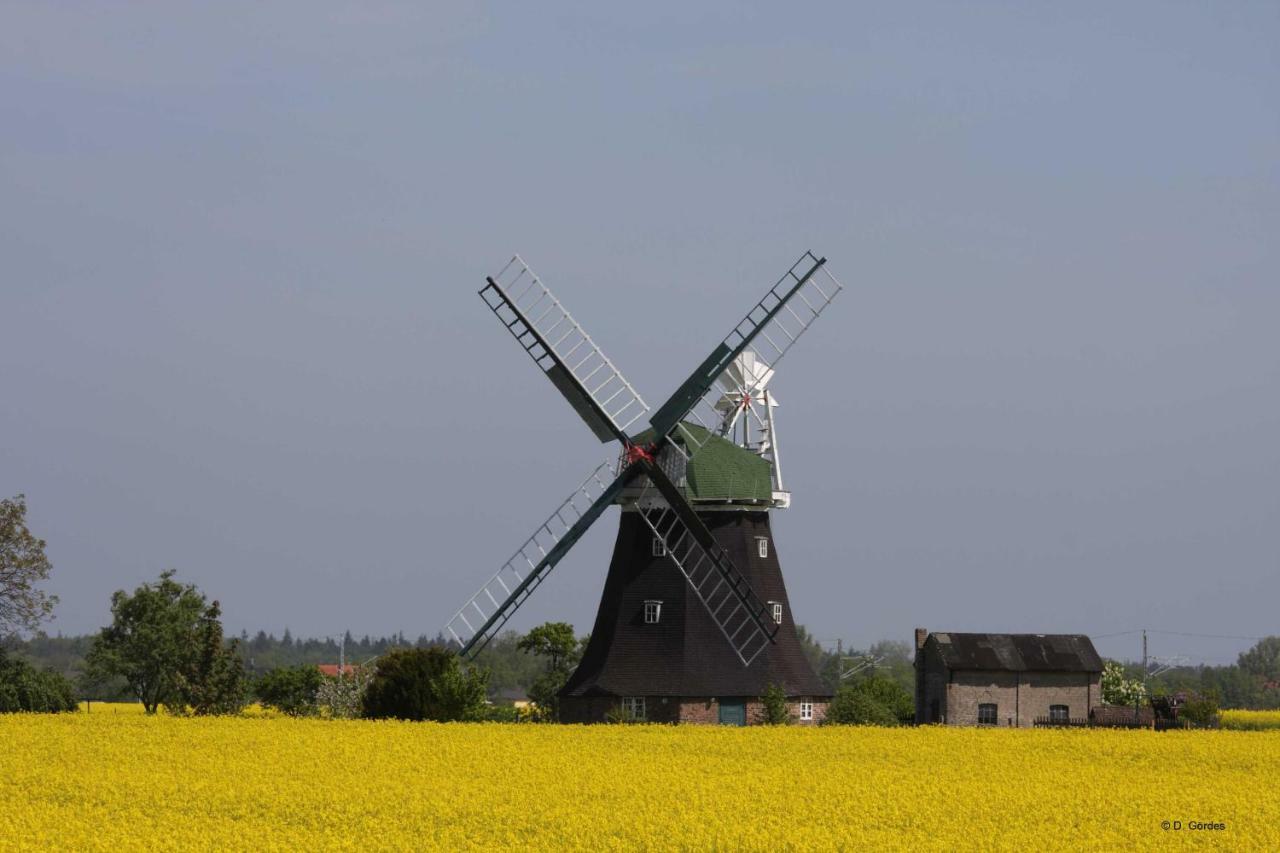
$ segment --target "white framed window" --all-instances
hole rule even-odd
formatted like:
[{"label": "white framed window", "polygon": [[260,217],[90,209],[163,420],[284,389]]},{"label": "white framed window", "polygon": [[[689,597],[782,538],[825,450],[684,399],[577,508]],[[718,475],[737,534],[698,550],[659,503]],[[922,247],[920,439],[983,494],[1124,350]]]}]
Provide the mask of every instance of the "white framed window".
[{"label": "white framed window", "polygon": [[813,702],[809,701],[803,701],[799,703],[799,719],[802,721],[813,721]]},{"label": "white framed window", "polygon": [[657,624],[660,620],[662,604],[662,600],[646,600],[644,603],[644,620],[645,624]]},{"label": "white framed window", "polygon": [[642,721],[646,719],[645,697],[623,697],[621,706],[623,718],[630,721]]},{"label": "white framed window", "polygon": [[768,602],[773,621],[777,624],[781,624],[783,617],[783,605],[781,602],[773,601]]},{"label": "white framed window", "polygon": [[1049,709],[1049,717],[1051,722],[1060,723],[1066,723],[1070,720],[1069,710],[1069,706],[1065,705],[1051,705]]},{"label": "white framed window", "polygon": [[767,558],[769,551],[769,543],[767,538],[761,537],[757,537],[758,555],[761,558]]},{"label": "white framed window", "polygon": [[998,724],[998,706],[994,703],[980,703],[978,706],[978,725],[985,725],[994,726]]},{"label": "white framed window", "polygon": [[663,557],[667,555],[666,545],[664,540],[655,536],[652,540],[651,553],[653,557]]}]

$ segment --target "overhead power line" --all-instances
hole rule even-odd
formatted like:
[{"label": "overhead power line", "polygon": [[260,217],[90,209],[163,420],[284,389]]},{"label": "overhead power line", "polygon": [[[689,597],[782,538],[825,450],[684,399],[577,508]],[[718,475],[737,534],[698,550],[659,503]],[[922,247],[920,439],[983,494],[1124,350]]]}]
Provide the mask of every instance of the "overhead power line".
[{"label": "overhead power line", "polygon": [[1199,633],[1191,632],[1169,631],[1153,629],[1132,629],[1113,633],[1100,635],[1091,635],[1091,639],[1104,639],[1141,633],[1145,630],[1149,633],[1156,634],[1197,638],[1223,639],[1253,641],[1263,640],[1265,636],[1230,635]]}]

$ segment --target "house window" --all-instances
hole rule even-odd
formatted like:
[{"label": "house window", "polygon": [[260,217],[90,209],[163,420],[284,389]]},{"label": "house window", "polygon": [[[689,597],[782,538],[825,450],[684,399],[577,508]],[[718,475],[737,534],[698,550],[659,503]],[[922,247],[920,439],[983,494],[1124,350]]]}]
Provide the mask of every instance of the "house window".
[{"label": "house window", "polygon": [[641,721],[645,720],[645,697],[624,697],[622,700],[622,714],[624,719],[631,721]]},{"label": "house window", "polygon": [[652,541],[651,553],[653,557],[664,557],[667,553],[665,541],[655,536]]},{"label": "house window", "polygon": [[768,538],[757,537],[758,555],[761,558],[768,558]]},{"label": "house window", "polygon": [[978,725],[997,725],[998,717],[998,708],[996,703],[983,703],[978,705]]},{"label": "house window", "polygon": [[644,620],[645,624],[657,624],[660,620],[662,600],[646,600],[644,603]]},{"label": "house window", "polygon": [[771,601],[768,603],[773,621],[777,624],[781,624],[783,616],[783,605],[781,602]]},{"label": "house window", "polygon": [[1051,705],[1049,709],[1049,717],[1051,722],[1060,723],[1065,723],[1069,721],[1069,707],[1066,705]]},{"label": "house window", "polygon": [[813,721],[813,703],[808,701],[803,701],[799,703],[799,717],[801,721]]}]

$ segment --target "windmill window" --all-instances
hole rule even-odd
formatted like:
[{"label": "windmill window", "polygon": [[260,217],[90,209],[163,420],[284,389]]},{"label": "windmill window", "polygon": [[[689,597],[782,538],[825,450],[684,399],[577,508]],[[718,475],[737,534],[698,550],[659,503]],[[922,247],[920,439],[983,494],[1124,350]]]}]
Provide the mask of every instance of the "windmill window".
[{"label": "windmill window", "polygon": [[624,719],[631,721],[642,721],[646,719],[645,697],[624,697],[622,700],[622,714]]},{"label": "windmill window", "polygon": [[644,620],[645,624],[657,624],[660,620],[662,604],[662,600],[646,600],[644,603]]},{"label": "windmill window", "polygon": [[801,721],[813,721],[813,702],[802,702],[799,704],[800,718]]},{"label": "windmill window", "polygon": [[777,624],[781,624],[783,617],[783,605],[781,602],[773,601],[768,602],[773,621]]},{"label": "windmill window", "polygon": [[652,547],[651,552],[653,557],[664,557],[667,553],[665,541],[655,536],[652,541]]},{"label": "windmill window", "polygon": [[978,725],[997,725],[998,721],[998,708],[996,703],[983,703],[978,705]]},{"label": "windmill window", "polygon": [[768,544],[768,539],[763,537],[757,538],[758,554],[759,558],[767,558],[769,553]]},{"label": "windmill window", "polygon": [[1051,705],[1049,709],[1050,722],[1066,723],[1069,719],[1069,706],[1065,705]]}]

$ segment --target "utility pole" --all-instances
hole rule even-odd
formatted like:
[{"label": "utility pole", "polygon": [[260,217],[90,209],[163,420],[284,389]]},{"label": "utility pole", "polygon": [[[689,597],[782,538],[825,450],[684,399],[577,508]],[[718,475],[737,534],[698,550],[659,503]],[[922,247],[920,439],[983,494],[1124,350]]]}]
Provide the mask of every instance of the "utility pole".
[{"label": "utility pole", "polygon": [[[1143,697],[1149,697],[1148,682],[1148,653],[1147,632],[1145,628],[1142,631],[1142,646],[1143,650],[1142,657],[1142,666],[1143,678],[1142,682],[1143,688]],[[1135,716],[1137,713],[1137,702],[1135,699]]]}]

